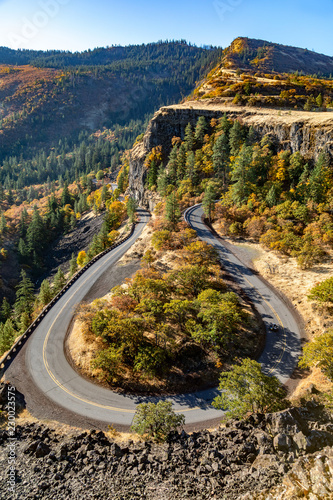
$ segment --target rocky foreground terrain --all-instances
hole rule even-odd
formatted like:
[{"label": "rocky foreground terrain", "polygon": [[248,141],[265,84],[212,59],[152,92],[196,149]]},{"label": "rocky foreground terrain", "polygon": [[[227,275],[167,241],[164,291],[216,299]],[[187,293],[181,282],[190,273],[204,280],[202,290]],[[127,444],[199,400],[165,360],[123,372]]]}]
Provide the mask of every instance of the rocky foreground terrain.
[{"label": "rocky foreground terrain", "polygon": [[[83,432],[75,430],[70,434],[63,434],[43,424],[31,423],[17,426],[15,431],[16,471],[15,494],[8,492],[8,467],[9,447],[13,442],[7,427],[0,430],[0,499],[106,499],[121,500],[144,499],[154,500],[217,499],[282,499],[307,498],[311,500],[333,498],[333,421],[316,402],[311,401],[301,408],[293,408],[274,414],[252,416],[246,421],[231,421],[214,431],[205,430],[189,434],[184,431],[170,435],[167,442],[161,445],[148,441],[121,441],[109,438],[102,431],[92,430]],[[1,403],[4,410],[7,390],[5,385],[0,394]],[[17,401],[17,409],[22,402]]]}]

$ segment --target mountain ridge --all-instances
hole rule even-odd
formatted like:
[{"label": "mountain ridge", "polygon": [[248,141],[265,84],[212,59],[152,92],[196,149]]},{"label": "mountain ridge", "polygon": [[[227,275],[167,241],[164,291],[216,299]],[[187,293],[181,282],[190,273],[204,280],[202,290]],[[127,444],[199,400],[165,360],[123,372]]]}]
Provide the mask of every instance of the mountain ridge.
[{"label": "mountain ridge", "polygon": [[145,119],[145,115],[153,113],[159,106],[177,102],[195,88],[196,84],[217,61],[218,51],[201,49],[184,44],[170,43],[130,48],[126,58],[119,59],[110,64],[74,67],[60,64],[52,65],[49,60],[38,66],[33,64],[15,65],[15,60],[5,64],[0,52],[0,146],[2,159],[7,155],[20,155],[22,150],[35,143],[40,147],[50,146],[55,141],[83,130],[95,130],[104,126],[108,128],[116,123],[125,124],[132,119]]},{"label": "mountain ridge", "polygon": [[225,49],[222,61],[223,67],[233,69],[239,68],[253,71],[258,70],[273,72],[302,72],[309,75],[316,74],[326,76],[333,74],[333,57],[298,47],[270,42],[263,40],[244,37],[238,37]]}]

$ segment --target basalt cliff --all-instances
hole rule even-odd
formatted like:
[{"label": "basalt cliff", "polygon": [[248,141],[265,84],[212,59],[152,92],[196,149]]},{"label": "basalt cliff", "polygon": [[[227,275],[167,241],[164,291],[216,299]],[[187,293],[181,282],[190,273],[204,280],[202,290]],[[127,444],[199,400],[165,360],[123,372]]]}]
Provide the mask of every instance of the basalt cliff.
[{"label": "basalt cliff", "polygon": [[158,198],[155,194],[146,190],[145,185],[147,170],[144,163],[147,155],[152,148],[161,145],[163,149],[164,162],[167,163],[167,159],[171,149],[171,138],[176,137],[184,138],[185,127],[189,123],[194,126],[200,116],[204,116],[208,122],[214,118],[219,120],[225,113],[229,119],[237,119],[243,124],[253,128],[259,139],[267,135],[276,147],[276,150],[288,149],[292,152],[298,151],[305,157],[311,160],[316,158],[322,150],[326,150],[329,154],[333,155],[333,111],[317,112],[309,112],[297,110],[279,110],[275,109],[243,107],[224,103],[214,99],[208,100],[188,101],[183,104],[163,107],[156,113],[150,122],[142,141],[132,148],[129,177],[129,190],[139,203],[149,209],[153,209]]}]

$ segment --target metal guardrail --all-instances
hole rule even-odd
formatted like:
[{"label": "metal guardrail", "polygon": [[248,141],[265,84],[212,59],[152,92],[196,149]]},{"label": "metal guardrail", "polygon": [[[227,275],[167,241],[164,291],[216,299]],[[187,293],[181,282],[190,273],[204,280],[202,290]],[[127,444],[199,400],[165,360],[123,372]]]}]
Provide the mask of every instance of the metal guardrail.
[{"label": "metal guardrail", "polygon": [[90,261],[80,270],[76,273],[58,294],[47,304],[39,315],[28,328],[15,342],[9,351],[0,359],[0,377],[1,379],[8,365],[14,359],[28,339],[36,329],[47,314],[59,300],[69,289],[85,272],[88,269],[96,262],[108,253],[121,245],[129,239],[134,234],[135,224],[132,224],[130,234],[115,244],[105,250],[96,256]]}]

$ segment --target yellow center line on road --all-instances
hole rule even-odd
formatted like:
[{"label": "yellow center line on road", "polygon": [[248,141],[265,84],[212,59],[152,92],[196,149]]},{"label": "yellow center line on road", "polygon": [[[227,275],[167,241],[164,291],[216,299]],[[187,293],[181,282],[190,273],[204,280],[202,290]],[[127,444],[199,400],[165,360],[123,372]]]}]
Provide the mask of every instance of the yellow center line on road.
[{"label": "yellow center line on road", "polygon": [[[56,377],[52,372],[49,366],[47,359],[46,350],[50,335],[53,328],[55,324],[59,317],[72,299],[80,290],[92,276],[87,277],[79,287],[70,297],[65,303],[62,308],[57,315],[49,329],[43,344],[43,357],[44,365],[49,375],[56,385],[68,394],[76,399],[93,406],[110,410],[116,411],[120,411],[128,413],[135,413],[135,411],[133,410],[122,409],[110,406],[102,405],[91,401],[81,397],[75,394],[69,390],[60,383]],[[97,273],[101,267],[105,266],[105,263],[99,265],[93,273],[93,275]],[[121,249],[118,249],[115,254],[111,254],[113,258],[117,253],[121,252]]]},{"label": "yellow center line on road", "polygon": [[[54,320],[52,324],[49,329],[43,344],[43,359],[44,365],[50,377],[58,387],[71,396],[78,400],[95,407],[106,409],[112,411],[134,414],[135,410],[126,409],[105,405],[100,404],[81,397],[71,391],[62,385],[53,373],[50,368],[47,359],[46,350],[47,346],[50,336],[52,330],[56,322],[61,314],[68,304],[72,299],[91,277],[90,275],[71,296],[66,302]],[[179,410],[175,413],[183,412],[181,413],[199,409],[199,407],[189,408],[191,409]],[[106,264],[102,263],[94,272],[93,275],[97,273],[100,268]],[[122,250],[118,249],[116,253],[111,255],[114,256]]]}]

